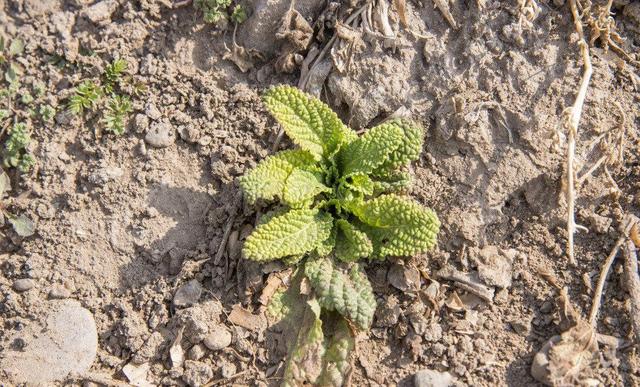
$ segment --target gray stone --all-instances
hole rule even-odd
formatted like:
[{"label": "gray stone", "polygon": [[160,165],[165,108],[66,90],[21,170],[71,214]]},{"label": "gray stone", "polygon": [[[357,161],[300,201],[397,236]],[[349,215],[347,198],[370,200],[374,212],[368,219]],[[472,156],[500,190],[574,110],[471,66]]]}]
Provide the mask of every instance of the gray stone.
[{"label": "gray stone", "polygon": [[201,295],[202,291],[202,287],[198,280],[194,279],[181,286],[176,292],[174,296],[173,301],[174,306],[179,307],[184,307],[192,305],[196,303],[199,299]]},{"label": "gray stone", "polygon": [[162,115],[158,108],[157,108],[155,104],[151,103],[148,103],[145,107],[145,112],[146,116],[150,118],[152,120],[156,120],[160,119]]},{"label": "gray stone", "polygon": [[109,22],[113,13],[114,13],[118,6],[118,0],[105,0],[96,3],[91,6],[82,12],[82,16],[88,19],[92,22],[97,24]]},{"label": "gray stone", "polygon": [[417,372],[414,376],[414,387],[448,387],[454,383],[454,379],[452,375],[448,372],[440,372],[432,370],[427,369]]},{"label": "gray stone", "polygon": [[158,148],[162,148],[167,147],[171,145],[175,142],[175,130],[170,124],[166,123],[154,123],[149,129],[145,137],[145,142],[151,146]]},{"label": "gray stone", "polygon": [[189,360],[199,360],[206,355],[206,350],[204,346],[200,344],[196,344],[189,350],[187,355]]},{"label": "gray stone", "polygon": [[59,284],[55,284],[50,288],[48,296],[52,299],[65,299],[70,297],[71,296],[71,292],[63,286]]},{"label": "gray stone", "polygon": [[28,323],[21,331],[7,332],[9,342],[20,340],[25,344],[21,350],[7,347],[3,356],[0,360],[0,368],[6,372],[8,385],[16,385],[26,383],[30,385],[49,385],[56,381],[62,381],[71,373],[83,374],[89,370],[96,357],[98,339],[95,322],[91,313],[76,301],[70,300],[57,300],[47,303],[48,308],[41,319]]},{"label": "gray stone", "polygon": [[209,350],[216,351],[225,348],[231,344],[232,336],[230,332],[223,325],[219,325],[213,328],[212,328],[208,336],[204,340],[204,344]]},{"label": "gray stone", "polygon": [[13,286],[12,286],[15,291],[19,292],[23,292],[29,290],[35,286],[35,281],[32,279],[25,278],[27,279],[19,279],[15,281],[14,280]]}]

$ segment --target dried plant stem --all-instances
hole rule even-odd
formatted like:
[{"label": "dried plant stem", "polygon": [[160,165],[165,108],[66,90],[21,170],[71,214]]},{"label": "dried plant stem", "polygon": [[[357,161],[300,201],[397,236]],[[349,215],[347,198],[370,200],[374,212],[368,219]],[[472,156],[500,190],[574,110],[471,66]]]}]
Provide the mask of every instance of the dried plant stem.
[{"label": "dried plant stem", "polygon": [[637,343],[640,343],[640,278],[638,274],[638,267],[636,246],[633,241],[629,239],[624,246],[625,266],[627,289],[630,295],[631,301],[631,316],[633,328]]},{"label": "dried plant stem", "polygon": [[576,195],[575,190],[575,153],[578,125],[585,99],[587,90],[593,70],[590,59],[589,49],[584,37],[582,22],[578,13],[576,4],[576,0],[569,1],[574,21],[575,28],[579,35],[580,39],[578,43],[580,48],[583,60],[583,74],[579,89],[574,103],[566,120],[565,125],[568,131],[567,142],[568,146],[566,167],[567,171],[567,184],[566,191],[568,208],[567,213],[568,251],[569,260],[572,265],[576,264],[574,249],[574,236],[576,228],[575,219],[575,199]]},{"label": "dried plant stem", "polygon": [[597,320],[597,316],[599,309],[600,305],[605,281],[609,271],[616,257],[618,252],[627,237],[623,235],[617,241],[601,269],[596,289],[594,293],[589,320],[591,326],[595,328]]}]

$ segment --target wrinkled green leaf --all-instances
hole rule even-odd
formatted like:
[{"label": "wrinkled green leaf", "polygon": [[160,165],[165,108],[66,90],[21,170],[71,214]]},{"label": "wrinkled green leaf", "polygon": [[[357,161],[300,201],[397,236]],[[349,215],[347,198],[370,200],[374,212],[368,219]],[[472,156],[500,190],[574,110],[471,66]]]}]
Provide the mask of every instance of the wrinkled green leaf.
[{"label": "wrinkled green leaf", "polygon": [[364,232],[355,228],[355,227],[345,220],[341,220],[336,221],[336,223],[338,230],[336,238],[336,257],[345,262],[353,262],[359,259],[368,257],[373,251],[372,243]]},{"label": "wrinkled green leaf", "polygon": [[393,150],[389,155],[387,160],[377,169],[380,171],[388,171],[405,165],[418,159],[424,143],[424,131],[422,127],[413,122],[403,119],[395,119],[382,124],[391,127],[396,127],[402,132],[401,141],[401,145]]},{"label": "wrinkled green leaf", "polygon": [[329,237],[333,224],[332,218],[329,214],[321,213],[316,209],[294,209],[282,215],[276,216],[264,224],[259,225],[245,241],[243,252],[246,258],[258,261],[268,261],[294,255],[304,254],[313,250]]},{"label": "wrinkled green leaf", "polygon": [[257,199],[272,200],[277,196],[282,197],[286,181],[295,168],[303,168],[312,166],[314,162],[313,156],[308,152],[301,150],[287,150],[268,157],[261,162],[254,168],[241,177],[239,181],[249,203],[254,203]]},{"label": "wrinkled green leaf", "polygon": [[317,160],[333,155],[343,143],[347,142],[354,137],[355,133],[343,124],[334,112],[328,106],[317,99],[313,98],[296,88],[288,86],[277,86],[268,90],[264,96],[264,102],[270,112],[282,126],[286,134],[301,148],[310,152]]},{"label": "wrinkled green leaf", "polygon": [[336,266],[332,260],[322,257],[308,260],[305,266],[305,273],[311,284],[323,308],[336,311],[355,324],[361,329],[365,330],[370,327],[376,307],[376,303],[371,286],[365,274],[358,265],[352,265],[350,269],[342,265]]},{"label": "wrinkled green leaf", "polygon": [[366,174],[359,173],[351,176],[346,179],[345,185],[353,191],[361,193],[365,195],[372,195],[374,192],[376,186],[373,180]]},{"label": "wrinkled green leaf", "polygon": [[410,187],[412,183],[411,175],[407,172],[401,171],[392,171],[384,173],[380,176],[374,176],[374,180],[372,182],[373,194],[378,195],[384,193],[392,193],[401,191]]},{"label": "wrinkled green leaf", "polygon": [[16,216],[18,217],[12,216],[8,217],[9,222],[12,224],[13,228],[18,235],[23,237],[27,237],[32,236],[35,232],[35,225],[30,219],[23,215]]},{"label": "wrinkled green leaf", "polygon": [[323,361],[323,369],[317,384],[320,386],[342,387],[345,383],[347,376],[351,371],[351,356],[355,348],[355,339],[348,324],[345,319],[340,319],[336,325],[334,335],[329,339]]},{"label": "wrinkled green leaf", "polygon": [[374,199],[354,204],[351,210],[362,223],[361,227],[367,234],[373,243],[373,250],[372,258],[380,259],[389,256],[408,256],[428,250],[435,245],[440,223],[436,215],[432,210],[428,209],[409,199],[392,194],[380,196]]},{"label": "wrinkled green leaf", "polygon": [[299,169],[294,169],[287,179],[283,191],[283,200],[289,205],[293,207],[300,207],[302,204],[311,200],[317,195],[323,192],[329,192],[332,190],[323,184],[321,177],[317,174]]},{"label": "wrinkled green leaf", "polygon": [[384,163],[392,152],[402,145],[402,139],[403,133],[401,129],[395,125],[383,124],[369,130],[364,134],[341,149],[338,155],[338,163],[343,177],[349,176],[355,173],[368,174]]}]

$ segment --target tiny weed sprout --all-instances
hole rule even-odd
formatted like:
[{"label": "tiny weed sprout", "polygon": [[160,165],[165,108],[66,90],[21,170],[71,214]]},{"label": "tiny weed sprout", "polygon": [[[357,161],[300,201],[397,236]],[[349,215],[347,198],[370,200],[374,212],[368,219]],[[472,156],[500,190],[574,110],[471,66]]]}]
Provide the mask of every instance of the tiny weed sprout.
[{"label": "tiny weed sprout", "polygon": [[119,135],[123,134],[125,129],[124,121],[126,117],[132,110],[131,102],[127,96],[114,95],[108,100],[107,107],[103,120],[105,124],[105,129]]},{"label": "tiny weed sprout", "polygon": [[103,76],[103,85],[105,94],[110,94],[114,92],[114,87],[120,84],[122,76],[127,69],[128,65],[126,61],[122,59],[117,59],[113,61],[113,62],[106,66]]},{"label": "tiny weed sprout", "polygon": [[268,157],[239,179],[248,203],[279,201],[279,205],[260,219],[256,228],[246,239],[243,249],[243,256],[260,263],[280,259],[296,268],[290,286],[276,295],[268,309],[271,315],[279,317],[293,334],[284,376],[284,387],[309,383],[323,385],[342,385],[350,369],[350,354],[355,345],[354,329],[368,330],[373,320],[376,303],[372,288],[359,260],[382,260],[389,256],[409,256],[428,250],[435,245],[440,223],[435,213],[402,194],[412,181],[406,167],[418,158],[423,146],[423,130],[413,122],[406,120],[392,120],[370,129],[361,136],[345,125],[327,105],[293,87],[279,86],[268,90],[264,97],[265,105],[297,147]]},{"label": "tiny weed sprout", "polygon": [[76,88],[75,93],[70,99],[68,107],[70,111],[77,115],[83,114],[85,110],[93,109],[96,105],[102,94],[102,91],[98,85],[91,81],[85,80]]},{"label": "tiny weed sprout", "polygon": [[86,80],[76,87],[75,92],[69,100],[68,107],[69,111],[77,115],[82,115],[87,111],[91,111],[101,106],[103,111],[101,121],[104,125],[104,129],[117,135],[123,134],[125,130],[125,122],[127,117],[133,110],[130,98],[125,91],[125,86],[129,86],[132,91],[128,94],[138,95],[144,92],[144,85],[133,81],[132,77],[124,77],[126,71],[128,67],[128,63],[122,59],[116,59],[107,65],[100,79],[100,83],[90,80]]},{"label": "tiny weed sprout", "polygon": [[246,10],[242,5],[238,4],[229,13],[229,6],[230,8],[233,0],[195,0],[193,4],[196,9],[200,10],[203,14],[203,19],[208,23],[217,24],[222,24],[228,20],[230,20],[235,23],[239,24],[245,21],[247,17]]},{"label": "tiny weed sprout", "polygon": [[42,120],[42,121],[47,122],[51,122],[53,119],[55,115],[55,110],[51,105],[45,104],[44,105],[40,105],[38,112],[38,114]]},{"label": "tiny weed sprout", "polygon": [[27,148],[31,140],[30,134],[26,124],[22,123],[16,123],[10,130],[4,148],[2,155],[4,167],[16,167],[22,172],[28,172],[35,162],[33,156],[28,153]]}]

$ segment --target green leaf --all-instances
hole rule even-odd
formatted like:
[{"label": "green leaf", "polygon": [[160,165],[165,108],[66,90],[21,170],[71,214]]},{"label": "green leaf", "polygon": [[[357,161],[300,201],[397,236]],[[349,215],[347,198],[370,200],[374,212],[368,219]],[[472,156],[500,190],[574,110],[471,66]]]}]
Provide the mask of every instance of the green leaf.
[{"label": "green leaf", "polygon": [[329,237],[334,223],[330,214],[321,213],[316,209],[294,209],[282,215],[275,217],[266,223],[258,226],[249,236],[245,242],[243,252],[248,259],[259,261],[269,261],[293,255],[308,253],[317,247]]},{"label": "green leaf", "polygon": [[371,200],[358,203],[353,203],[350,209],[363,224],[361,228],[365,231],[373,243],[373,250],[372,258],[381,259],[387,256],[408,256],[428,250],[435,245],[440,223],[436,215],[432,210],[425,208],[413,201],[396,195],[383,195]]},{"label": "green leaf", "polygon": [[239,181],[242,188],[249,203],[254,203],[257,199],[271,200],[278,196],[282,196],[287,179],[295,168],[302,168],[314,166],[315,161],[310,153],[303,150],[287,150],[268,157],[262,161],[254,168],[241,177]]},{"label": "green leaf", "polygon": [[388,156],[396,149],[402,145],[403,132],[398,126],[390,124],[383,124],[369,130],[364,134],[341,149],[338,156],[338,160],[342,176],[346,177],[356,173],[369,174],[388,160]]},{"label": "green leaf", "polygon": [[313,287],[323,308],[336,311],[359,327],[364,330],[368,329],[372,321],[376,306],[376,302],[369,281],[358,265],[353,265],[350,269],[340,266],[335,266],[332,260],[328,258],[309,259],[305,266],[305,273]]},{"label": "green leaf", "polygon": [[359,259],[368,257],[373,251],[372,243],[364,232],[357,229],[347,221],[343,219],[339,219],[336,223],[338,230],[335,246],[336,246],[336,257],[345,262],[353,262]]},{"label": "green leaf", "polygon": [[344,125],[330,107],[319,100],[304,93],[296,88],[288,86],[276,86],[266,92],[263,99],[268,109],[271,113],[282,126],[285,132],[297,145],[313,154],[317,160],[335,154],[342,144],[347,142],[355,135],[353,131]]},{"label": "green leaf", "polygon": [[283,198],[284,202],[293,207],[300,207],[302,203],[308,202],[321,192],[329,192],[332,190],[323,184],[320,176],[311,172],[298,169],[294,169],[288,177],[285,184],[283,192]]},{"label": "green leaf", "polygon": [[422,127],[411,121],[403,119],[394,119],[383,124],[380,126],[394,127],[398,128],[402,133],[401,140],[401,145],[393,150],[379,170],[390,170],[398,168],[418,159],[423,147],[424,141],[424,131]]},{"label": "green leaf", "polygon": [[27,237],[32,236],[35,232],[35,225],[30,219],[23,215],[15,217],[16,216],[8,216],[8,221],[12,224],[13,228],[18,235],[23,237]]},{"label": "green leaf", "polygon": [[374,176],[374,180],[372,181],[373,195],[378,195],[384,193],[391,193],[400,191],[411,186],[412,180],[411,176],[408,172],[400,171],[391,171],[385,173],[380,176]]},{"label": "green leaf", "polygon": [[11,43],[9,47],[9,55],[13,57],[19,55],[23,53],[25,47],[24,42],[20,39],[14,39]]},{"label": "green leaf", "polygon": [[362,173],[358,173],[346,178],[345,185],[350,189],[356,192],[359,192],[365,195],[372,195],[376,187],[374,181],[367,175]]},{"label": "green leaf", "polygon": [[295,387],[304,385],[308,383],[315,384],[321,372],[322,359],[325,352],[324,339],[324,335],[322,329],[322,321],[320,318],[321,309],[317,300],[311,298],[307,303],[302,319],[299,323],[299,333],[290,351],[283,377],[283,382],[281,386],[286,387],[288,386]]},{"label": "green leaf", "polygon": [[333,250],[336,244],[337,227],[335,225],[331,230],[329,237],[326,240],[319,244],[316,250],[318,256],[328,256]]},{"label": "green leaf", "polygon": [[340,319],[336,324],[333,337],[329,339],[323,361],[323,369],[319,379],[317,385],[322,386],[331,386],[340,387],[344,386],[347,376],[351,371],[351,364],[350,359],[352,354],[355,349],[355,339],[348,324],[345,319]]}]

